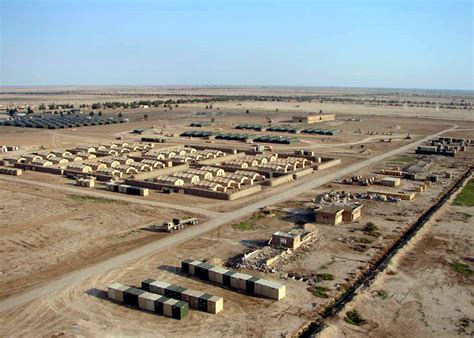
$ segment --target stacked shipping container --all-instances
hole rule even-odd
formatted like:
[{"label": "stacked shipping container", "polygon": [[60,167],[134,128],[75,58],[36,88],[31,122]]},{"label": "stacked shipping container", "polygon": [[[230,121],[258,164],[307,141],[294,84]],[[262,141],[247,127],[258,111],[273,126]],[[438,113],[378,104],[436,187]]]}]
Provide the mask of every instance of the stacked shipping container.
[{"label": "stacked shipping container", "polygon": [[142,282],[142,289],[153,293],[180,300],[189,303],[190,307],[215,314],[219,312],[223,309],[223,298],[221,297],[210,295],[203,292],[188,289],[168,283],[151,279],[147,279]]},{"label": "stacked shipping container", "polygon": [[252,276],[227,269],[222,267],[209,265],[195,260],[189,259],[181,262],[182,271],[195,276],[201,279],[214,282],[228,287],[244,291],[250,294],[254,294],[273,299],[279,300],[285,297],[286,287],[278,283],[269,281]]},{"label": "stacked shipping container", "polygon": [[108,297],[120,303],[152,312],[176,319],[181,319],[188,315],[189,306],[186,302],[170,298],[147,292],[143,290],[123,285],[119,283],[115,283],[108,286]]},{"label": "stacked shipping container", "polygon": [[112,183],[107,183],[105,184],[106,190],[116,192],[140,196],[148,196],[149,194],[149,189],[147,188],[136,187],[122,184]]}]

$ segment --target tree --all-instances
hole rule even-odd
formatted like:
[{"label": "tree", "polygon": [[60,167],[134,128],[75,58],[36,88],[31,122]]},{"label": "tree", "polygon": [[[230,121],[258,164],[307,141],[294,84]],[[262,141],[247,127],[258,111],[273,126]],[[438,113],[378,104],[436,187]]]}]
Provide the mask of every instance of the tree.
[{"label": "tree", "polygon": [[34,112],[32,108],[28,106],[27,110],[27,114],[33,114]]},{"label": "tree", "polygon": [[249,114],[249,110],[247,108],[246,113],[247,114]]},{"label": "tree", "polygon": [[144,120],[148,120],[148,114],[144,114]]},{"label": "tree", "polygon": [[322,114],[323,112],[322,108],[321,110],[320,108],[319,113]]},{"label": "tree", "polygon": [[88,114],[92,117],[92,115],[93,117],[95,113],[92,111]]},{"label": "tree", "polygon": [[119,118],[123,118],[123,114],[121,111],[118,115]]},{"label": "tree", "polygon": [[98,114],[98,116],[102,116],[102,111],[99,111]]},{"label": "tree", "polygon": [[46,110],[46,105],[43,103],[39,105],[38,109],[41,110]]}]

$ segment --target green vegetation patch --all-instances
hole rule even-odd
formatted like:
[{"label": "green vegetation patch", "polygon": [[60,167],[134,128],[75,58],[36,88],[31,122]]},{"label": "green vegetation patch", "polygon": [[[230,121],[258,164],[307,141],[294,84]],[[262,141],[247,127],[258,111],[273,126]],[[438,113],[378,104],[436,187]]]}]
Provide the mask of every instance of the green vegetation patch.
[{"label": "green vegetation patch", "polygon": [[375,295],[380,298],[385,300],[386,299],[388,298],[388,294],[385,290],[381,289],[375,291]]},{"label": "green vegetation patch", "polygon": [[390,163],[403,165],[410,164],[414,163],[416,159],[415,158],[408,155],[402,155],[398,157],[393,159],[390,159],[389,161]]},{"label": "green vegetation patch", "polygon": [[317,278],[320,280],[334,280],[334,275],[333,275],[329,273],[319,273],[321,274],[317,274]]},{"label": "green vegetation patch", "polygon": [[471,269],[468,265],[458,262],[451,264],[451,268],[456,272],[466,277],[472,277],[474,274],[474,270]]},{"label": "green vegetation patch", "polygon": [[329,297],[326,292],[330,291],[330,289],[326,287],[320,286],[314,286],[311,290],[312,294],[317,297],[320,298],[327,298]]},{"label": "green vegetation patch", "polygon": [[346,317],[344,318],[347,323],[358,326],[364,325],[368,322],[366,320],[361,317],[357,310],[351,310],[353,311],[349,311],[346,313]]},{"label": "green vegetation patch", "polygon": [[234,230],[243,231],[247,231],[254,230],[254,224],[249,222],[243,221],[232,225],[232,227]]},{"label": "green vegetation patch", "polygon": [[81,195],[67,195],[73,200],[82,203],[95,203],[106,204],[113,203],[122,204],[126,204],[123,202],[105,198]]},{"label": "green vegetation patch", "polygon": [[474,179],[471,179],[465,186],[461,192],[457,195],[454,201],[454,205],[459,206],[466,206],[470,207],[474,206]]}]

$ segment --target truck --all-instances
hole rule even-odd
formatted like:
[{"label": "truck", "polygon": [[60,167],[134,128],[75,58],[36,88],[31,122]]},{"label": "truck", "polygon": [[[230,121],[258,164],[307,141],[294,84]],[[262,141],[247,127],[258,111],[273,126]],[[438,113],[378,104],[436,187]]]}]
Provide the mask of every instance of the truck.
[{"label": "truck", "polygon": [[190,218],[182,219],[174,218],[170,221],[165,221],[161,226],[157,227],[159,229],[157,230],[168,232],[170,233],[176,230],[180,230],[185,228],[186,225],[195,225],[199,223],[199,219],[197,218]]}]

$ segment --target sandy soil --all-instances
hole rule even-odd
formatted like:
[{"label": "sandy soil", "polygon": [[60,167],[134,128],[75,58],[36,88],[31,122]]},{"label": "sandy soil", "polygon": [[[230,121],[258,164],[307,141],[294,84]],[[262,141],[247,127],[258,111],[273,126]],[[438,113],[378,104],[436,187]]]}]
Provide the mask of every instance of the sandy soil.
[{"label": "sandy soil", "polygon": [[[320,337],[414,337],[443,337],[470,336],[474,333],[473,324],[474,316],[472,311],[473,299],[472,277],[464,276],[453,270],[452,264],[460,262],[472,266],[471,260],[474,235],[471,219],[474,215],[472,207],[461,207],[452,205],[447,207],[412,240],[402,253],[396,256],[385,272],[381,274],[369,288],[362,291],[344,310],[339,316],[328,323],[329,327],[321,333]],[[359,327],[346,323],[343,318],[346,312],[353,309],[357,310],[368,323]],[[468,327],[461,329],[462,318],[467,319]],[[382,290],[384,295],[380,296]]]},{"label": "sandy soil", "polygon": [[96,199],[70,193],[64,193],[44,188],[38,188],[2,181],[0,188],[0,241],[2,260],[0,267],[1,275],[1,288],[0,297],[5,297],[17,292],[24,291],[30,287],[65,273],[107,258],[154,240],[161,238],[166,234],[152,232],[141,229],[150,224],[156,224],[176,216],[184,216],[183,212],[101,199]]},{"label": "sandy soil", "polygon": [[[180,274],[178,267],[180,260],[191,257],[203,260],[213,258],[224,260],[249,250],[249,246],[267,239],[275,230],[288,230],[295,226],[295,219],[286,217],[262,218],[254,231],[237,231],[230,224],[180,245],[174,249],[145,257],[125,267],[115,269],[71,286],[55,294],[35,301],[2,314],[4,336],[22,336],[34,331],[36,335],[48,336],[57,334],[95,336],[104,335],[136,335],[138,327],[141,337],[156,334],[167,336],[173,335],[190,336],[215,336],[224,334],[234,336],[271,336],[296,332],[302,325],[315,318],[319,310],[329,299],[317,298],[310,293],[305,283],[289,279],[280,279],[280,273],[267,274],[253,273],[259,276],[280,281],[287,285],[288,295],[284,300],[277,302],[252,297],[194,280]],[[333,274],[336,279],[319,284],[330,288],[329,294],[334,295],[357,274],[378,251],[389,243],[424,210],[429,207],[431,201],[445,189],[448,182],[444,180],[410,202],[402,202],[396,205],[379,202],[366,203],[363,219],[350,225],[332,226],[316,225],[323,239],[313,252],[306,253],[300,260],[286,266],[282,272],[323,272]],[[220,315],[212,315],[192,310],[190,317],[176,325],[174,321],[117,305],[104,299],[104,291],[109,283],[116,281],[136,286],[147,277],[160,279],[225,297],[225,309]],[[354,249],[356,238],[369,237],[361,231],[368,219],[380,227],[381,236],[376,238],[362,252]],[[328,189],[321,188],[300,196],[289,204],[283,202],[282,207],[299,206],[317,193]],[[457,161],[451,159],[434,163],[430,170],[444,170]],[[365,187],[347,186],[336,187],[331,183],[332,189],[361,190]],[[413,184],[405,180],[401,189],[410,189]],[[456,176],[463,168],[451,168]],[[391,160],[379,166],[389,166]]]}]

